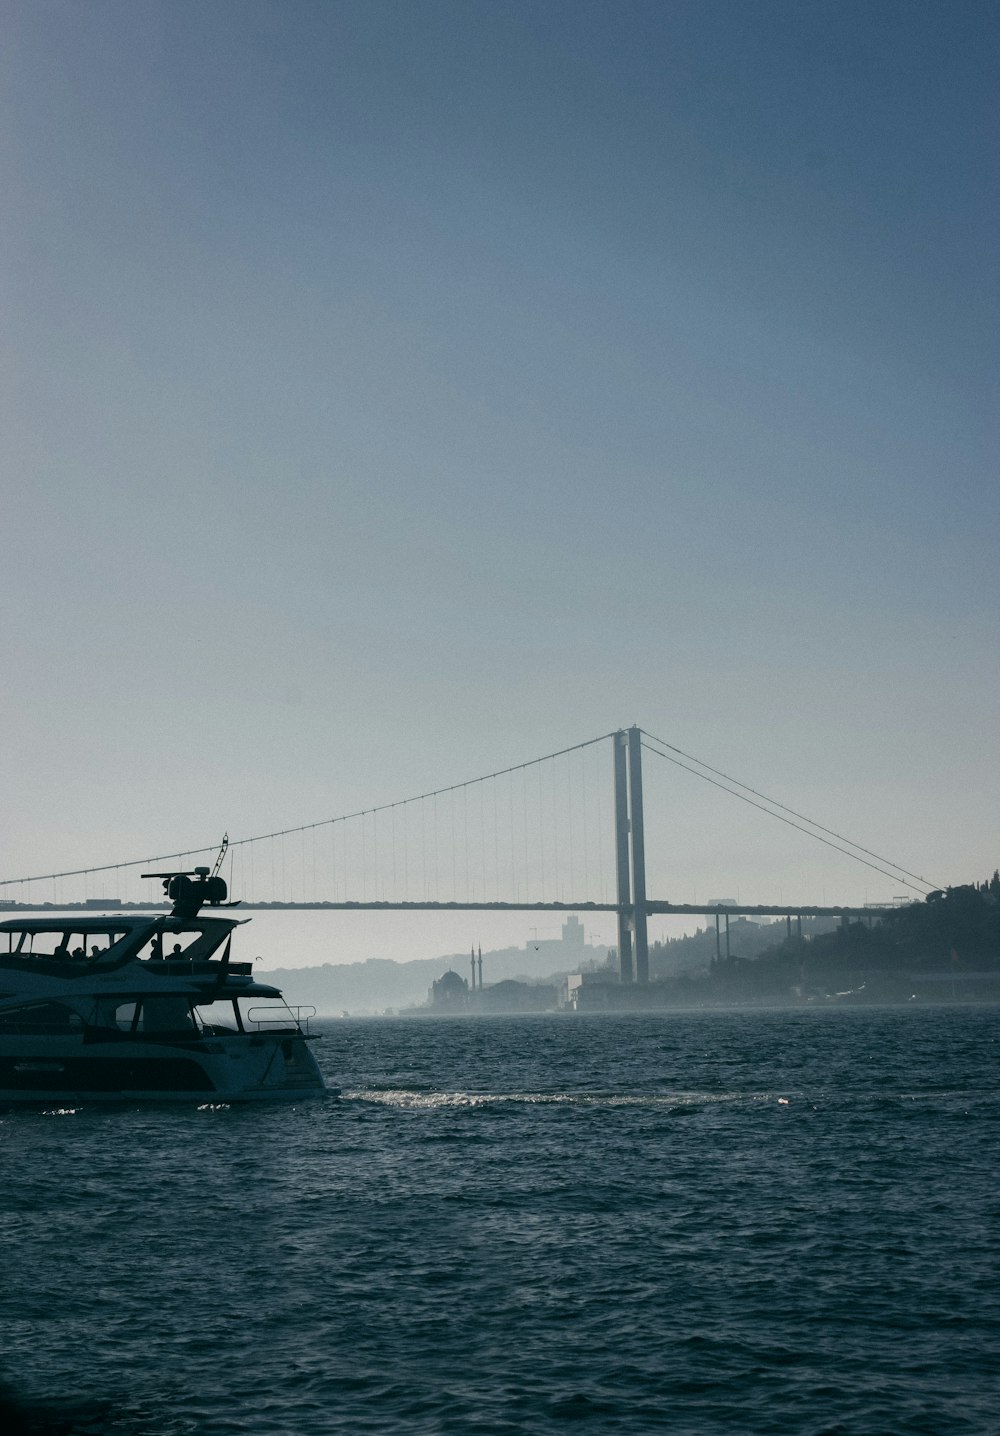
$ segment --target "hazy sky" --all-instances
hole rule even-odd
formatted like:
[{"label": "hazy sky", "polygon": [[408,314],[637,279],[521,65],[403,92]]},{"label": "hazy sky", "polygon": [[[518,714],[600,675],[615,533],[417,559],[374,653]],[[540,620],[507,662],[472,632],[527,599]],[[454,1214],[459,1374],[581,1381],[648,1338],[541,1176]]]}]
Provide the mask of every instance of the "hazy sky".
[{"label": "hazy sky", "polygon": [[[635,722],[938,882],[984,878],[998,863],[997,137],[998,13],[994,3],[765,0],[328,0],[312,3],[2,0],[4,817],[0,861],[5,876],[123,858],[306,822],[474,776]],[[662,896],[865,900],[890,895],[893,884],[769,825],[683,772],[648,768],[650,866]]]}]

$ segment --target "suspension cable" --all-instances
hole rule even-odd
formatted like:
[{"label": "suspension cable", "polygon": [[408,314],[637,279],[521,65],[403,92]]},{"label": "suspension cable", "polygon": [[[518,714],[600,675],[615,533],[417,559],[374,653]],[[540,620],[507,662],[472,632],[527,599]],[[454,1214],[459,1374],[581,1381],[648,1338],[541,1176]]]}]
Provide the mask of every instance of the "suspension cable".
[{"label": "suspension cable", "polygon": [[896,871],[923,884],[930,890],[935,890],[935,885],[930,883],[920,875],[913,873],[889,859],[868,849],[846,837],[756,790],[672,745],[653,735],[646,733],[649,738],[710,772],[761,799],[768,804],[792,815],[819,830],[876,860],[896,869]]},{"label": "suspension cable", "polygon": [[[921,891],[914,882],[910,882],[907,877],[900,877],[899,874],[908,871],[892,863],[889,859],[880,857],[876,854],[870,855],[877,858],[879,863],[885,863],[897,870],[894,872],[888,871],[888,869],[870,861],[838,843],[831,842],[829,838],[823,837],[817,832],[783,815],[779,812],[775,812],[769,807],[765,807],[764,803],[774,802],[760,793],[755,796],[764,798],[764,802],[757,802],[732,788],[691,767],[657,748],[652,746],[651,742],[643,742],[643,747],[677,766],[756,808],[770,816],[794,828],[810,837],[879,872],[893,881],[911,888],[915,891]],[[796,817],[802,817],[804,823],[811,823],[813,828],[819,828],[824,832],[832,832],[800,814],[795,814]],[[728,778],[726,774],[720,774],[728,781],[734,783],[739,788],[746,788],[750,792],[756,792],[737,780]],[[863,852],[869,851],[853,843],[847,837],[840,840]],[[923,878],[918,878],[917,882],[921,883],[927,891],[933,890],[930,884]],[[784,808],[784,805],[775,802],[774,807]],[[701,763],[697,758],[691,758],[694,763]],[[646,738],[652,739],[652,735],[644,734]],[[794,812],[790,809],[785,809],[786,812]],[[663,740],[655,739],[658,744]],[[674,748],[675,753],[682,751]],[[665,748],[673,745],[664,744]],[[840,839],[839,834],[832,834]],[[683,757],[691,757],[684,753]],[[709,768],[707,764],[700,765]],[[713,773],[718,770],[710,769]],[[907,876],[917,876],[911,874]]]},{"label": "suspension cable", "polygon": [[[614,733],[608,733],[543,756],[468,780],[392,802],[346,814],[265,834],[229,841],[229,850],[248,844],[279,838],[361,818],[462,790],[483,782],[530,768],[564,755],[614,738]],[[193,858],[205,853],[217,853],[219,845],[217,841],[194,849],[189,847],[179,852],[20,878],[0,879],[0,888],[77,876],[88,876],[117,869],[158,864],[182,858]]]}]

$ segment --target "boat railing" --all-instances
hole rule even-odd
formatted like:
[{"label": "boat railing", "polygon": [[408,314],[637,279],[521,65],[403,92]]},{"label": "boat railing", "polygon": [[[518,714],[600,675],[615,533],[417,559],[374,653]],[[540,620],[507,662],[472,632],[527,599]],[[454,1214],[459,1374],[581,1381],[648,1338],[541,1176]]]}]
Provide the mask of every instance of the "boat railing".
[{"label": "boat railing", "polygon": [[289,1027],[288,1014],[293,1020],[296,1027],[306,1035],[310,1035],[309,1023],[316,1015],[317,1009],[313,1006],[298,1006],[286,1005],[283,1013],[276,1013],[273,1008],[256,1007],[248,1009],[246,1016],[248,1021],[254,1024],[255,1030],[278,1030]]}]

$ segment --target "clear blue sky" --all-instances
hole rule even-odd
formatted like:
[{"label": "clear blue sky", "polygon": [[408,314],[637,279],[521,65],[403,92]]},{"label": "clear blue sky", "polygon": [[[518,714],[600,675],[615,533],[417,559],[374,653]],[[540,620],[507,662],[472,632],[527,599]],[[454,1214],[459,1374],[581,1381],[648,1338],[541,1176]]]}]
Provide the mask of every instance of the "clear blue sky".
[{"label": "clear blue sky", "polygon": [[[8,876],[263,831],[417,793],[636,722],[939,882],[985,877],[998,861],[997,139],[998,13],[993,3],[733,0],[328,0],[318,3],[3,0],[3,798],[0,865]],[[892,884],[733,813],[731,802],[673,771],[657,775],[651,858],[673,898],[739,889],[743,896],[881,897]]]}]

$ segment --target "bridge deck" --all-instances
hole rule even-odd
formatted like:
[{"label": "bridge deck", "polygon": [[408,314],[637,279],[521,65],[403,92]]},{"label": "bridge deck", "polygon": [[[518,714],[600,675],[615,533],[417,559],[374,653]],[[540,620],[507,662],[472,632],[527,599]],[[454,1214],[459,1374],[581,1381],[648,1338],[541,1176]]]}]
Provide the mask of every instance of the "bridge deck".
[{"label": "bridge deck", "polygon": [[[602,902],[395,902],[374,901],[241,902],[236,905],[247,911],[412,911],[575,912],[619,912],[618,904]],[[685,904],[647,899],[645,906],[647,915],[756,916],[847,917],[870,917],[899,909],[897,904],[854,906],[818,906],[791,902],[774,905],[735,904],[713,905]],[[77,912],[150,911],[167,910],[168,905],[157,903],[117,903],[112,900],[103,908],[95,903],[0,903],[0,912]]]}]

